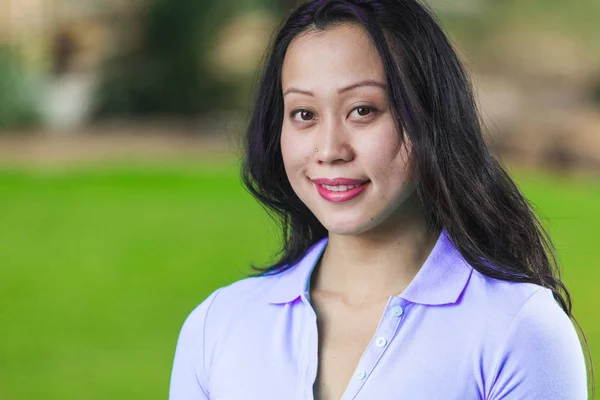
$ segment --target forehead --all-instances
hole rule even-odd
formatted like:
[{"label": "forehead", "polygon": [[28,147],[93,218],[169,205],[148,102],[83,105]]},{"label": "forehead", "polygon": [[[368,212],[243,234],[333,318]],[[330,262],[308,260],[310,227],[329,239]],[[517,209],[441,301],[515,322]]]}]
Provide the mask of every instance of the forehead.
[{"label": "forehead", "polygon": [[371,79],[385,82],[383,67],[380,57],[368,34],[360,25],[352,24],[345,24],[322,31],[309,31],[298,36],[290,44],[283,62],[282,77],[282,84],[284,92],[291,85],[314,91],[337,88],[348,85],[360,80]]}]

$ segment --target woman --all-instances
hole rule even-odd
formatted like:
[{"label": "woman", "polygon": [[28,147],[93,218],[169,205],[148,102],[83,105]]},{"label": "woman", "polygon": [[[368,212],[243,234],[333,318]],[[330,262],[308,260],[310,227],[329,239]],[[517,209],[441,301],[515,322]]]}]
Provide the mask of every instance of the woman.
[{"label": "woman", "polygon": [[255,276],[214,291],[187,319],[180,334],[171,381],[170,399],[274,400],[289,399],[491,399],[496,400],[549,399],[582,400],[587,398],[585,359],[572,322],[570,296],[557,275],[549,239],[521,193],[485,147],[468,79],[446,37],[428,11],[416,0],[314,0],[300,6],[278,31],[260,83],[255,109],[248,131],[243,177],[250,192],[278,218],[282,225],[283,247],[279,261]]}]

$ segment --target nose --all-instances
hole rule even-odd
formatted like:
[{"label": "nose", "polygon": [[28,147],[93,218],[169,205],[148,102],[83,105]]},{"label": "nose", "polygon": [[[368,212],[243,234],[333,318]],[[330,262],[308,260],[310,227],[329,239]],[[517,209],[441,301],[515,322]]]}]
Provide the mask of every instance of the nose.
[{"label": "nose", "polygon": [[321,124],[321,128],[317,133],[315,146],[318,151],[315,153],[318,163],[335,163],[351,161],[354,157],[354,153],[350,141],[350,133],[345,128],[343,124],[337,121],[331,119]]}]

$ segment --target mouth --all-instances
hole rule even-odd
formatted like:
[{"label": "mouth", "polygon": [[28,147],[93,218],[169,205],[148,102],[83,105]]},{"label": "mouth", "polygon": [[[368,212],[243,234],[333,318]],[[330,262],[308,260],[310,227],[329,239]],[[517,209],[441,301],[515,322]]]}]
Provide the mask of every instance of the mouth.
[{"label": "mouth", "polygon": [[346,178],[337,178],[333,179],[314,179],[312,180],[320,196],[329,202],[338,203],[348,201],[357,197],[366,189],[370,181],[364,181]]}]

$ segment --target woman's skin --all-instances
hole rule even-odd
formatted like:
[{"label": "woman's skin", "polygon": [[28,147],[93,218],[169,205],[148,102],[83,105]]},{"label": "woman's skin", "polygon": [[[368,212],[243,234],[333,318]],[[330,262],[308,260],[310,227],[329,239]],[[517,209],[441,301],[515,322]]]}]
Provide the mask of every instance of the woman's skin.
[{"label": "woman's skin", "polygon": [[[281,139],[281,147],[286,173],[294,191],[329,232],[329,242],[312,275],[310,296],[317,315],[319,335],[319,363],[315,394],[316,399],[340,399],[364,350],[373,337],[389,297],[400,294],[414,277],[431,251],[439,233],[427,231],[409,171],[410,159],[410,143],[403,141],[398,133],[388,102],[382,61],[367,34],[359,25],[345,24],[322,31],[310,31],[299,36],[291,43],[284,59],[282,81],[285,108]],[[342,202],[330,202],[320,195],[313,179],[339,177],[368,181],[364,190],[355,198]]]}]

